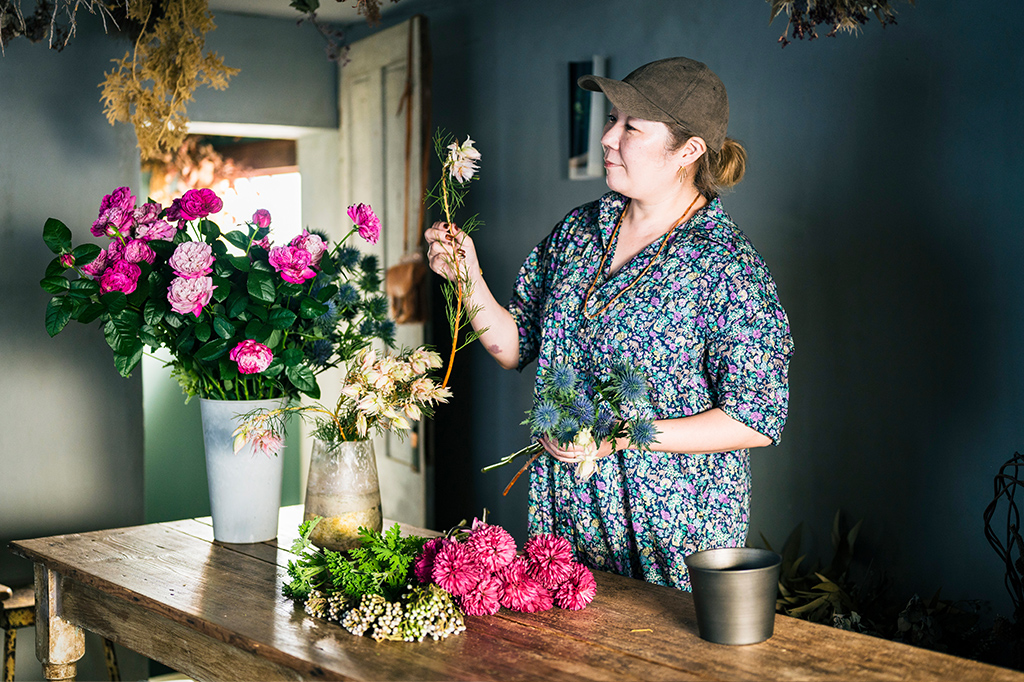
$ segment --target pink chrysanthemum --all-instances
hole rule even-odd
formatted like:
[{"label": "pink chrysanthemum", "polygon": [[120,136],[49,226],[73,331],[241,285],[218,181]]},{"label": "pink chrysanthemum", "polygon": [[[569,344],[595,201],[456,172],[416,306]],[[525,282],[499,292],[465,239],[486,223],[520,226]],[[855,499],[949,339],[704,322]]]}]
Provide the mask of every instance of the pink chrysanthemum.
[{"label": "pink chrysanthemum", "polygon": [[501,606],[500,602],[501,582],[494,576],[488,576],[477,582],[477,584],[461,597],[460,606],[467,615],[492,615],[498,612]]},{"label": "pink chrysanthemum", "polygon": [[444,538],[438,537],[427,541],[424,545],[414,564],[414,575],[421,584],[427,585],[432,582],[432,574],[435,558],[438,551],[445,542]]},{"label": "pink chrysanthemum", "polygon": [[450,542],[443,545],[438,551],[435,557],[432,572],[433,581],[441,588],[456,596],[461,596],[465,594],[478,582],[485,577],[483,570],[473,561],[471,555],[464,545],[456,542]]},{"label": "pink chrysanthemum", "polygon": [[502,526],[482,524],[474,529],[465,543],[477,563],[488,572],[492,573],[508,565],[515,558],[517,550],[515,540]]},{"label": "pink chrysanthemum", "polygon": [[524,575],[520,581],[514,582],[501,582],[500,604],[512,610],[527,613],[532,613],[551,609],[553,602],[550,592],[534,579]]},{"label": "pink chrysanthemum", "polygon": [[566,539],[550,534],[543,534],[534,537],[526,543],[525,548],[528,559],[528,574],[549,589],[555,589],[568,578],[573,566],[573,557],[570,543]]},{"label": "pink chrysanthemum", "polygon": [[569,577],[557,590],[554,597],[555,603],[560,608],[568,610],[579,610],[584,608],[593,600],[596,593],[596,582],[591,571],[581,564],[576,563],[572,567]]}]

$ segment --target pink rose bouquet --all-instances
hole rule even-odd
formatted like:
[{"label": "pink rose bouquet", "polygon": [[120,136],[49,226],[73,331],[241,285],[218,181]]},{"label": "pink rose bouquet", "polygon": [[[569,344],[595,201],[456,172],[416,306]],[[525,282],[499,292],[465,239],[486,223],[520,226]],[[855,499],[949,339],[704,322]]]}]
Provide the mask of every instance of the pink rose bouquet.
[{"label": "pink rose bouquet", "polygon": [[[72,321],[101,324],[119,373],[128,377],[139,364],[145,348],[167,348],[172,355],[173,372],[188,397],[242,399],[320,397],[316,374],[348,361],[377,338],[392,346],[395,329],[389,318],[377,260],[346,243],[353,233],[375,243],[381,225],[368,205],[351,211],[354,224],[342,240],[331,245],[325,235],[307,231],[284,244],[276,245],[271,232],[272,216],[261,208],[244,224],[224,233],[210,218],[222,209],[223,201],[210,189],[190,190],[166,208],[155,202],[139,203],[129,188],[123,186],[104,196],[89,232],[103,242],[72,245],[72,233],[60,220],[48,219],[43,230],[44,241],[55,255],[40,285],[52,295],[44,322],[51,337]],[[267,444],[273,445],[273,434],[262,435]]]}]

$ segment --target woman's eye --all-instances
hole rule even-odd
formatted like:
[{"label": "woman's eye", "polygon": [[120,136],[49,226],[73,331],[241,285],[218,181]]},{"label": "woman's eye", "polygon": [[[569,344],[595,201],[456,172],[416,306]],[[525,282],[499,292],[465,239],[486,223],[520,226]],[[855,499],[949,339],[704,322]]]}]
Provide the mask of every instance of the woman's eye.
[{"label": "woman's eye", "polygon": [[607,123],[610,124],[614,124],[616,121],[616,117],[613,115],[608,115],[607,118]]}]

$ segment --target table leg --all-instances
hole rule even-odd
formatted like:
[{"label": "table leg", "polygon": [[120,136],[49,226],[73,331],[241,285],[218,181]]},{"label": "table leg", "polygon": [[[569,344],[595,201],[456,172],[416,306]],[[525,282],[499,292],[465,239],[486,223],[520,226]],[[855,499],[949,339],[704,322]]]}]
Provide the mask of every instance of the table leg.
[{"label": "table leg", "polygon": [[73,680],[76,675],[77,661],[83,657],[85,649],[83,630],[62,618],[61,597],[61,585],[62,577],[41,564],[35,564],[36,623],[36,651],[37,657],[43,665],[44,676],[46,680]]}]

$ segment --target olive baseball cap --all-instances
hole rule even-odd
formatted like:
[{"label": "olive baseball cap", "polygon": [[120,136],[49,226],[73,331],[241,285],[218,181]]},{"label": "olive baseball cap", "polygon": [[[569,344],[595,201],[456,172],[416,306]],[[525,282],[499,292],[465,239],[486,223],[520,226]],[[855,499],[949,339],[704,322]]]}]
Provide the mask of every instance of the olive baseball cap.
[{"label": "olive baseball cap", "polygon": [[637,68],[621,81],[592,75],[585,75],[577,80],[581,88],[592,91],[602,91],[621,113],[643,119],[678,124],[702,138],[712,150],[720,151],[725,140],[728,121],[728,100],[724,84],[705,64],[682,56],[656,61]]}]

